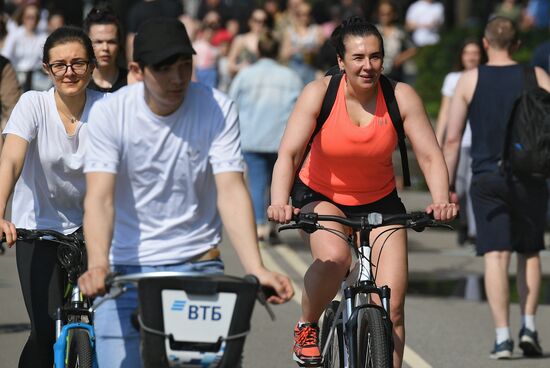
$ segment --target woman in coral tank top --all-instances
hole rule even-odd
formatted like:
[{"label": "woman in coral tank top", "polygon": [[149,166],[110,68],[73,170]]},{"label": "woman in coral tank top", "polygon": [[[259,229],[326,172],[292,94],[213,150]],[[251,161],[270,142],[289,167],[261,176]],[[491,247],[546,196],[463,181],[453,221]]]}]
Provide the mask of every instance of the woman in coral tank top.
[{"label": "woman in coral tank top", "polygon": [[[332,35],[332,41],[337,51],[339,68],[344,72],[333,107],[321,130],[314,138],[311,149],[299,173],[299,179],[291,189],[295,174],[309,140],[314,130],[330,78],[326,77],[311,82],[304,89],[291,115],[279,150],[272,181],[272,203],[268,210],[269,218],[280,223],[290,222],[292,214],[300,211],[351,217],[372,212],[392,214],[406,211],[397,193],[391,157],[397,143],[397,136],[389,115],[381,88],[378,81],[383,69],[384,50],[381,35],[373,25],[358,17],[352,17],[343,22]],[[306,236],[314,260],[305,275],[301,315],[295,331],[294,359],[301,365],[312,365],[321,360],[317,340],[317,322],[325,307],[335,295],[351,263],[351,253],[345,242],[329,232],[316,232]],[[404,129],[425,177],[432,196],[432,203],[427,205],[426,211],[433,214],[435,219],[445,221],[453,219],[457,213],[457,207],[450,201],[447,169],[441,152],[419,96],[408,84],[398,83],[394,90],[404,125]],[[386,243],[380,258],[377,281],[390,286],[392,291],[391,306],[395,348],[393,365],[401,367],[404,344],[404,303],[407,280],[407,248],[405,230],[399,230],[385,242],[388,232],[384,233],[374,246],[372,257],[378,259],[381,244]],[[372,239],[383,233],[386,227],[372,232]],[[343,226],[333,223],[325,226],[343,230]],[[287,204],[292,189],[292,205]]]}]

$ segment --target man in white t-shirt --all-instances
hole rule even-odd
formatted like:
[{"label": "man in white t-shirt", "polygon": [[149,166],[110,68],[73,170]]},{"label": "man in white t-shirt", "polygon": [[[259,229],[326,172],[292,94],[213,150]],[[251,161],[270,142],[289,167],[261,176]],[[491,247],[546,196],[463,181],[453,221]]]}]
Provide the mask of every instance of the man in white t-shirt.
[{"label": "man in white t-shirt", "polygon": [[440,38],[439,34],[439,30],[444,21],[444,8],[442,4],[433,0],[418,0],[409,7],[406,14],[406,29],[412,33],[413,42],[419,47],[438,43]]},{"label": "man in white t-shirt", "polygon": [[[88,256],[88,270],[78,282],[85,295],[102,295],[105,291],[104,277],[111,271],[126,273],[162,271],[196,271],[212,274],[223,273],[223,267],[218,249],[222,222],[246,272],[257,276],[261,284],[273,287],[278,295],[269,298],[271,303],[282,303],[292,298],[293,290],[288,277],[267,270],[262,263],[257,243],[252,205],[243,177],[244,165],[241,152],[237,113],[233,102],[220,92],[200,84],[191,82],[193,49],[185,28],[178,20],[158,19],[143,23],[134,39],[134,62],[130,63],[130,69],[140,82],[123,88],[92,109],[90,116],[90,143],[87,150],[84,169],[87,181],[84,224]],[[139,334],[130,326],[130,316],[137,305],[137,294],[127,292],[119,299],[106,302],[96,313],[95,320],[99,366],[120,367],[139,367]]]}]

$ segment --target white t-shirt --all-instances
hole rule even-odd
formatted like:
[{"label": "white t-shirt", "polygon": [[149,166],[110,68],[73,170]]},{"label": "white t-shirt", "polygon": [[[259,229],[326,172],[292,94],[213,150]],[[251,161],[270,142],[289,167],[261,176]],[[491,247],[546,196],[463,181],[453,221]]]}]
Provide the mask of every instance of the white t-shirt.
[{"label": "white t-shirt", "polygon": [[82,225],[83,209],[83,199],[85,191],[85,179],[83,171],[85,145],[88,138],[88,118],[91,107],[96,101],[102,98],[105,94],[91,90],[86,90],[86,103],[75,133],[71,136],[67,133],[56,107],[54,96],[54,87],[47,91],[30,91],[23,94],[14,108],[3,134],[14,134],[29,142],[21,175],[14,189],[12,211],[12,222],[18,227],[32,229],[51,229],[68,234],[74,231]]},{"label": "white t-shirt", "polygon": [[[452,72],[448,73],[444,80],[441,92],[444,96],[451,98],[454,94],[455,89],[459,79],[463,72]],[[472,136],[470,125],[467,120],[465,129],[463,133],[461,144],[462,147],[471,147]]]},{"label": "white t-shirt", "polygon": [[114,231],[110,255],[111,264],[136,265],[159,265],[183,262],[217,245],[221,239],[221,223],[216,204],[217,199],[214,175],[223,172],[244,172],[244,164],[241,153],[237,114],[233,102],[220,92],[197,83],[190,84],[183,104],[171,115],[163,117],[154,114],[145,103],[143,82],[122,89],[95,105],[90,115],[90,140],[86,155],[85,172],[103,172],[116,174]]},{"label": "white t-shirt", "polygon": [[418,0],[409,7],[406,14],[406,21],[416,23],[419,27],[413,32],[412,37],[414,43],[418,46],[432,45],[439,42],[439,27],[444,23],[444,8],[442,4],[438,2],[430,2],[422,0]]},{"label": "white t-shirt", "polygon": [[43,47],[48,35],[45,33],[38,32],[31,35],[28,34],[24,27],[21,26],[7,35],[1,54],[10,60],[14,68],[18,72],[27,72],[41,69],[42,65]]}]

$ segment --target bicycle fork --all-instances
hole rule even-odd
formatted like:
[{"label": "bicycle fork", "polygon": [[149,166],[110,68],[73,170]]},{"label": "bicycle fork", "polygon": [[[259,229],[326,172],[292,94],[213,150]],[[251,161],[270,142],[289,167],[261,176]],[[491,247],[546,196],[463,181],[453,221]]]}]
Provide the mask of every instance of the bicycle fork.
[{"label": "bicycle fork", "polygon": [[382,307],[390,320],[390,303],[391,291],[388,286],[377,287],[372,277],[371,260],[371,248],[368,246],[361,246],[363,256],[366,261],[367,265],[363,265],[363,260],[359,260],[342,286],[345,303],[345,307],[342,314],[342,323],[347,349],[344,349],[346,368],[358,368],[360,363],[358,347],[358,328],[364,328],[364,326],[359,326],[358,319],[359,312],[370,304],[373,304],[371,294],[377,294],[380,299]]}]

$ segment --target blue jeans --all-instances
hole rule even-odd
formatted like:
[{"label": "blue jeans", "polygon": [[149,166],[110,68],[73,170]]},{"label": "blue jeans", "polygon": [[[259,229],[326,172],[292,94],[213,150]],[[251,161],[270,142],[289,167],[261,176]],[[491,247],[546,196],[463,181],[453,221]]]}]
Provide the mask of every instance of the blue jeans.
[{"label": "blue jeans", "polygon": [[[137,307],[138,303],[137,291],[135,287],[129,287],[127,291],[116,299],[107,301],[98,308],[95,314],[94,325],[96,336],[96,350],[99,368],[142,368],[140,354],[140,333],[131,325],[131,315]],[[213,261],[193,262],[160,266],[135,266],[113,265],[112,271],[123,274],[165,271],[190,272],[199,272],[205,274],[223,274],[224,266],[222,260],[211,260]]]},{"label": "blue jeans", "polygon": [[249,152],[244,152],[244,157],[248,171],[247,177],[251,194],[256,222],[259,226],[267,223],[266,213],[269,193],[268,189],[271,183],[271,179],[274,165],[277,158],[277,153]]}]

